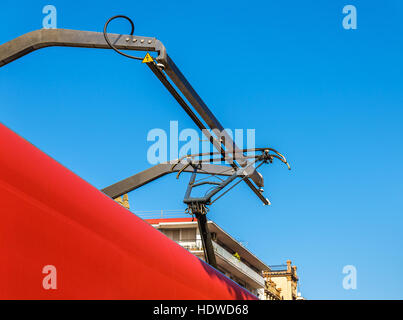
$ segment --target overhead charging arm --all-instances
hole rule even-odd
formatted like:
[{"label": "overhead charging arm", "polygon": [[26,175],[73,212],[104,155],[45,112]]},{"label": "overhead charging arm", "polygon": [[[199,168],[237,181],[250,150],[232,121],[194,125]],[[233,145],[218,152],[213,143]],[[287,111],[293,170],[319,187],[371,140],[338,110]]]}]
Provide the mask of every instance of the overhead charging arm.
[{"label": "overhead charging arm", "polygon": [[[157,64],[151,63],[147,63],[147,64],[153,72],[170,92],[186,112],[190,115],[194,122],[219,152],[223,153],[235,153],[240,154],[239,149],[228,134],[223,127],[193,88],[167,54],[166,60],[156,59],[163,67],[159,69]],[[257,187],[264,187],[263,176],[250,166],[249,176],[251,177],[244,180],[252,190],[260,199],[265,205],[270,204],[269,200],[265,198]],[[167,80],[163,73],[163,69],[170,78],[206,123],[213,132],[217,130],[221,133],[225,143],[219,140],[210,133],[204,125],[180,96],[173,87]],[[248,162],[241,157],[237,157],[237,161],[242,167],[246,167]],[[237,162],[232,162],[231,165],[234,169],[238,168]],[[253,181],[257,185],[255,186],[252,182]]]},{"label": "overhead charging arm", "polygon": [[[1,45],[0,46],[0,67],[1,67],[27,54],[39,49],[52,46],[67,47],[98,48],[105,49],[111,49],[105,40],[103,33],[77,30],[59,29],[41,29],[27,33]],[[160,52],[161,58],[165,53],[165,48],[160,41],[155,38],[134,36],[130,35],[108,34],[113,44],[120,50],[128,50],[147,51]]]},{"label": "overhead charging arm", "polygon": [[[217,150],[219,155],[226,161],[229,154],[235,155],[229,163],[231,167],[209,163],[199,162],[196,167],[191,155],[188,163],[179,160],[173,166],[171,162],[162,163],[114,184],[101,190],[112,198],[116,198],[148,183],[164,175],[174,172],[193,172],[184,201],[193,215],[197,218],[204,249],[206,261],[216,268],[216,263],[213,245],[207,223],[207,205],[212,203],[211,198],[220,192],[237,178],[242,179],[266,206],[271,203],[262,195],[263,177],[249,161],[243,150],[239,149],[221,124],[168,55],[164,46],[158,39],[133,35],[134,29],[134,23],[128,17],[119,15],[110,18],[105,25],[103,33],[85,31],[58,29],[41,29],[23,35],[0,46],[0,67],[38,49],[53,46],[58,46],[112,49],[127,57],[140,60],[140,57],[131,56],[119,50],[130,50],[152,52],[157,52],[158,56],[144,61],[165,87]],[[117,18],[126,18],[130,23],[132,28],[130,35],[111,34],[106,31],[109,22]],[[215,189],[208,193],[204,197],[194,198],[190,196],[192,188],[206,184],[214,185]],[[212,181],[195,182],[196,173],[227,176],[228,178],[220,183]],[[271,162],[274,156],[288,165],[284,157],[274,150],[264,149],[258,161]],[[268,154],[272,150],[276,154]]]},{"label": "overhead charging arm", "polygon": [[[114,47],[120,50],[130,50],[156,52],[159,54],[152,63],[147,63],[148,66],[173,96],[185,111],[203,132],[219,152],[239,152],[238,148],[227,133],[223,127],[187,80],[173,61],[167,54],[164,45],[156,38],[131,35],[108,34],[107,35]],[[0,67],[5,65],[29,53],[42,48],[53,46],[57,46],[110,49],[111,47],[105,40],[103,33],[86,31],[61,29],[42,29],[30,32],[8,42],[0,45]],[[244,180],[252,190],[261,200],[266,205],[271,203],[262,194],[257,187],[263,187],[263,177],[252,167],[249,173],[249,177]],[[211,130],[219,130],[225,140],[225,144],[207,130],[201,119],[204,121]],[[171,80],[196,111],[195,113],[170,82],[167,77]],[[241,158],[237,159],[239,165],[244,167],[247,166],[247,161]],[[234,169],[238,168],[237,162],[232,162],[231,165]]]},{"label": "overhead charging arm", "polygon": [[[165,162],[152,167],[116,183],[101,190],[104,193],[114,199],[120,196],[136,189],[165,175],[176,172],[194,172],[194,167],[188,166],[184,163],[173,164],[169,162]],[[235,171],[233,168],[223,165],[204,163],[198,165],[197,172],[201,174],[228,176],[232,176]]]}]

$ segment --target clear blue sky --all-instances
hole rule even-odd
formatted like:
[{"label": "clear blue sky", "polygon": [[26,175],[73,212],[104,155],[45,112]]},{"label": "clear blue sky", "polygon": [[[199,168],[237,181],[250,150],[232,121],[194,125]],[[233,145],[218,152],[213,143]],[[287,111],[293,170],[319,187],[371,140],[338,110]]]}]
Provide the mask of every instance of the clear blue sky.
[{"label": "clear blue sky", "polygon": [[[290,258],[298,267],[304,296],[310,299],[402,299],[403,155],[402,145],[403,95],[403,12],[403,4],[400,0],[370,1],[209,1],[19,1],[3,0],[0,12],[0,44],[42,26],[42,6],[52,3],[58,9],[58,28],[101,31],[107,18],[116,14],[126,14],[134,19],[137,34],[158,37],[166,46],[170,55],[223,124],[230,128],[255,128],[257,145],[277,148],[287,156],[294,169],[290,172],[278,164],[264,168],[265,190],[273,205],[265,208],[243,183],[213,206],[209,216],[268,264],[279,264]],[[193,124],[144,64],[117,55],[113,51],[70,48],[49,48],[37,51],[0,69],[0,121],[95,186],[101,188],[149,167],[146,156],[150,143],[146,141],[147,132],[153,128],[169,129],[169,120],[178,120],[180,128],[194,128]],[[134,210],[181,209],[187,178],[177,181],[174,176],[166,176],[157,182],[129,194]],[[358,15],[358,30],[342,29],[342,7],[348,4],[356,5]],[[344,265],[354,265],[357,269],[357,290],[344,290],[342,286]],[[109,31],[120,33],[128,32],[127,24],[116,22]]]}]

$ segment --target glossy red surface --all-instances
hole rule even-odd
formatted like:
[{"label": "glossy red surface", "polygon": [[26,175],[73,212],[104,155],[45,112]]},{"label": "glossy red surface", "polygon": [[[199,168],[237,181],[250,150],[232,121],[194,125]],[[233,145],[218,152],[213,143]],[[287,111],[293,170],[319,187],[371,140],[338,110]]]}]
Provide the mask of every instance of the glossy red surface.
[{"label": "glossy red surface", "polygon": [[[257,299],[253,295],[188,252],[144,221],[133,214],[4,126],[0,124],[0,299]],[[57,271],[57,290],[44,290],[42,283],[44,276],[42,270],[45,265],[54,265]]]}]

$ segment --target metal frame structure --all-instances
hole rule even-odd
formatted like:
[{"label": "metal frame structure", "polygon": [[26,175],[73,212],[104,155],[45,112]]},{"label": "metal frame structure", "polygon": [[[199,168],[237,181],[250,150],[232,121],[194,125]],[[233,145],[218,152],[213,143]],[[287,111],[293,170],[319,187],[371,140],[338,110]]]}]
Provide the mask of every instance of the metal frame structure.
[{"label": "metal frame structure", "polygon": [[[178,102],[185,111],[213,144],[218,151],[224,151],[226,146],[230,146],[229,151],[237,150],[236,146],[229,135],[223,129],[223,127],[190,84],[173,61],[167,54],[165,46],[157,38],[130,35],[108,34],[108,37],[115,47],[122,50],[130,50],[152,52],[157,52],[158,54],[154,61],[146,64]],[[0,45],[0,67],[5,65],[22,57],[27,54],[39,49],[53,46],[112,49],[105,40],[103,33],[77,30],[57,29],[42,29],[27,33],[8,42]],[[263,179],[261,175],[253,170],[250,174],[250,179],[244,179],[252,190],[261,200],[264,204],[268,205],[269,201],[261,193],[257,187],[263,187]],[[183,95],[190,103],[213,132],[217,130],[223,134],[225,138],[225,143],[214,137],[196,114],[169,81],[168,76],[177,87]],[[244,161],[240,161],[241,167],[248,164]],[[237,168],[238,166],[235,162],[232,167]],[[256,183],[256,187],[252,182]]]},{"label": "metal frame structure", "polygon": [[[101,190],[114,199],[162,176],[172,172],[178,172],[178,176],[183,171],[192,173],[184,201],[188,206],[189,211],[197,218],[204,248],[206,261],[216,268],[215,258],[210,235],[207,227],[206,206],[211,203],[211,197],[219,192],[237,178],[241,178],[265,205],[270,205],[269,200],[263,196],[263,177],[249,161],[243,150],[239,149],[224,128],[194,89],[167,53],[165,46],[156,38],[133,35],[134,29],[133,23],[128,17],[120,15],[109,19],[105,25],[103,33],[77,30],[55,29],[43,29],[30,32],[8,42],[0,46],[0,67],[18,59],[29,53],[42,48],[54,46],[112,49],[125,56],[139,60],[141,59],[121,52],[120,50],[129,50],[151,52],[155,52],[159,55],[145,62],[151,70],[217,150],[222,160],[226,160],[228,155],[234,156],[229,163],[230,167],[209,163],[200,162],[196,165],[195,160],[191,163],[180,161],[176,164],[166,163],[160,164],[114,184]],[[195,179],[198,173],[228,177],[220,183],[206,182],[215,185],[215,189],[206,196],[201,198],[191,198],[190,195],[193,188],[197,186]],[[130,22],[132,29],[130,35],[110,34],[106,32],[109,22],[117,18],[125,18]],[[276,152],[278,156],[269,154],[269,148],[264,150],[264,155],[258,160],[266,162],[271,161],[275,157],[286,163],[286,159]]]},{"label": "metal frame structure", "polygon": [[[242,181],[248,177],[248,169],[256,166],[256,169],[264,163],[271,163],[275,157],[287,165],[290,170],[290,166],[284,156],[272,148],[257,148],[240,150],[244,157],[253,160],[244,168],[239,168],[223,180],[219,174],[210,174],[214,178],[218,178],[218,180],[209,180],[205,178],[196,180],[197,174],[200,173],[199,167],[205,161],[215,161],[211,158],[218,154],[219,158],[215,160],[225,160],[226,152],[223,159],[221,153],[217,153],[209,154],[210,159],[199,159],[207,154],[188,155],[179,160],[177,163],[183,165],[185,159],[185,165],[178,174],[178,178],[180,173],[192,166],[193,170],[185,195],[184,202],[188,207],[188,212],[196,217],[204,249],[205,260],[212,266],[216,266],[216,262],[215,255],[210,233],[208,229],[207,218],[208,206],[212,204],[224,195]],[[207,185],[212,187],[205,192],[203,196],[195,197],[192,196],[192,191],[196,188]],[[243,155],[251,152],[255,153],[252,155]],[[234,182],[237,178],[238,182]]]},{"label": "metal frame structure", "polygon": [[[185,165],[187,164],[180,163],[174,166],[169,162],[165,162],[152,167],[145,170],[132,176],[122,180],[101,190],[104,193],[114,199],[136,189],[165,175],[176,172],[193,172],[194,168]],[[204,174],[230,176],[235,172],[235,170],[222,165],[204,163],[199,165],[199,173]]]}]

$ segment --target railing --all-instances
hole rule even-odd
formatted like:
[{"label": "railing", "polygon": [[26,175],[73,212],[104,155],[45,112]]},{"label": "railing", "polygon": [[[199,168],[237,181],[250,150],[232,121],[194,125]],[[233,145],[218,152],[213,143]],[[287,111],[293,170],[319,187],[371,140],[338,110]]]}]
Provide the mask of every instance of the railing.
[{"label": "railing", "polygon": [[241,261],[239,260],[215,242],[213,242],[214,249],[217,254],[218,254],[228,262],[239,270],[246,275],[263,287],[264,287],[265,283],[264,278],[245,264]]},{"label": "railing", "polygon": [[270,271],[278,272],[282,272],[282,271],[286,272],[287,270],[287,265],[283,265],[285,264],[281,265],[269,265]]},{"label": "railing", "polygon": [[192,242],[184,240],[180,240],[175,242],[177,242],[177,243],[189,251],[203,251],[203,246],[202,248],[201,240],[196,241]]},{"label": "railing", "polygon": [[180,245],[184,247],[186,249],[190,251],[203,251],[203,249],[201,239],[193,238],[183,238],[179,240],[173,240],[176,242]]},{"label": "railing", "polygon": [[152,219],[171,218],[176,218],[191,217],[183,210],[152,210],[150,211],[132,211],[133,213],[143,219]]},{"label": "railing", "polygon": [[[214,241],[213,240],[214,251],[235,267],[243,273],[252,279],[256,282],[264,287],[265,283],[264,278],[258,273],[249,267],[244,263],[235,257],[225,249]],[[181,217],[190,216],[181,210],[152,210],[150,211],[133,211],[133,213],[143,219],[149,219],[168,218]],[[192,238],[188,239],[173,240],[175,241],[186,249],[190,251],[203,251],[201,239]],[[285,269],[287,267],[285,264]]]},{"label": "railing", "polygon": [[[265,283],[264,278],[244,263],[238,259],[225,249],[214,241],[213,240],[213,245],[215,253],[221,256],[221,257],[248,277],[252,279],[264,288]],[[203,251],[201,239],[193,238],[184,238],[179,240],[175,240],[178,244],[182,246],[189,251]]]}]

